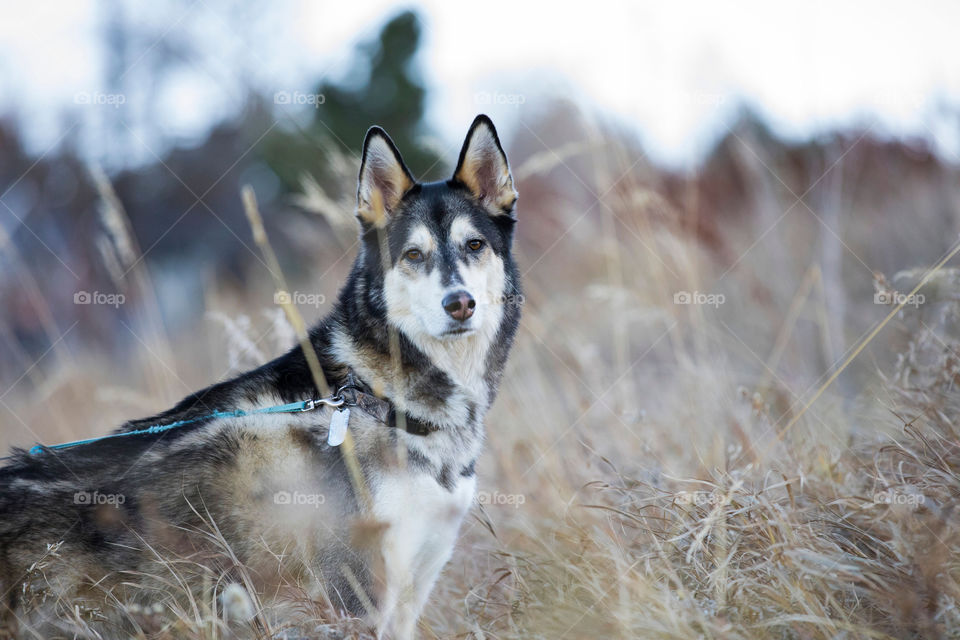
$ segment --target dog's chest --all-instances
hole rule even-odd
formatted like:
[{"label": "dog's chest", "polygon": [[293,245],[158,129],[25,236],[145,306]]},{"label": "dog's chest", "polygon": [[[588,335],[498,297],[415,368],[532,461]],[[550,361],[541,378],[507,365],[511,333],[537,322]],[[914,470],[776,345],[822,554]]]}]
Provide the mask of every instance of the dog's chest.
[{"label": "dog's chest", "polygon": [[449,558],[463,519],[473,500],[476,486],[476,476],[458,476],[452,489],[446,489],[428,474],[407,472],[382,477],[374,493],[374,514],[387,528],[384,536],[383,555],[388,575],[408,576],[415,590],[429,589],[436,575]]}]

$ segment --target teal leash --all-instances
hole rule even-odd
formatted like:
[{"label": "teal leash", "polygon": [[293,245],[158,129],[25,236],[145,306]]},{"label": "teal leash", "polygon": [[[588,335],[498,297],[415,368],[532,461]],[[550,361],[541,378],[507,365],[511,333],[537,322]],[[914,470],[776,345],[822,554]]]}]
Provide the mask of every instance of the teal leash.
[{"label": "teal leash", "polygon": [[205,420],[219,418],[234,418],[261,414],[296,413],[311,411],[319,406],[341,407],[345,401],[342,395],[343,387],[335,395],[328,398],[314,399],[290,403],[248,411],[244,410],[224,411],[216,410],[207,415],[166,424],[157,424],[140,430],[119,433],[93,438],[46,446],[38,444],[29,450],[30,455],[37,455],[48,450],[60,450],[110,439],[128,436],[162,433],[172,429]]}]

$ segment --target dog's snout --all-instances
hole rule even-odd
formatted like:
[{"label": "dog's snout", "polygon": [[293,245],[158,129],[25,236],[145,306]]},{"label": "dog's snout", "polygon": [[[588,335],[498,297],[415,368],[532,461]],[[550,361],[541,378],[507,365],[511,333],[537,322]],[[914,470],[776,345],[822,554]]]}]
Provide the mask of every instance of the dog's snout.
[{"label": "dog's snout", "polygon": [[449,294],[444,297],[442,301],[442,305],[447,314],[456,320],[461,321],[465,321],[473,315],[476,303],[472,296],[466,291],[461,290]]}]

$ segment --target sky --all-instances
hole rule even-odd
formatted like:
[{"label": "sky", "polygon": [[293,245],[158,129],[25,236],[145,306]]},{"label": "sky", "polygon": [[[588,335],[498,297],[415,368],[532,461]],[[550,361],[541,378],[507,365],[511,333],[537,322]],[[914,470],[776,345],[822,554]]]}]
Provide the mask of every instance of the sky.
[{"label": "sky", "polygon": [[[800,138],[839,126],[872,126],[877,133],[928,138],[948,158],[960,160],[960,139],[955,106],[960,104],[960,3],[952,2],[666,2],[649,3],[594,0],[564,9],[555,3],[491,1],[476,3],[424,0],[405,5],[379,0],[342,2],[295,0],[230,6],[218,0],[177,0],[163,4],[77,0],[36,3],[11,2],[0,25],[0,112],[14,113],[25,129],[33,150],[43,153],[77,122],[90,147],[108,155],[96,136],[112,109],[125,109],[133,131],[147,139],[153,126],[169,141],[199,137],[215,121],[236,112],[248,85],[264,92],[307,90],[322,76],[343,77],[356,44],[375,35],[388,16],[406,7],[416,8],[424,19],[424,44],[420,59],[425,83],[431,89],[428,117],[444,144],[456,144],[476,112],[487,111],[506,132],[534,119],[549,96],[560,96],[636,129],[651,155],[667,164],[694,164],[744,102],[761,112],[784,136]],[[140,48],[134,47],[127,76],[136,90],[120,105],[110,103],[104,85],[103,25],[118,9],[145,26]],[[169,46],[185,63],[160,88],[151,85],[148,51]]]}]

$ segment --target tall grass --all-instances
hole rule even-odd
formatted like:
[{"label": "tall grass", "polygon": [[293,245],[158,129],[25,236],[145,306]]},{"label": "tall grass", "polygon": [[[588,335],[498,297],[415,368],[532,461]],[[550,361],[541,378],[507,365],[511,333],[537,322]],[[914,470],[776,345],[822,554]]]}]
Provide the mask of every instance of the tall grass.
[{"label": "tall grass", "polygon": [[[953,227],[943,208],[918,206],[929,201],[957,202],[955,182],[914,180],[901,184],[902,198],[917,205],[903,221],[904,201],[881,201],[863,185],[882,187],[854,138],[839,138],[828,161],[809,151],[804,172],[782,147],[739,130],[728,142],[723,168],[745,182],[745,198],[703,202],[708,175],[663,176],[618,134],[596,124],[576,122],[559,131],[547,120],[532,136],[521,130],[512,156],[521,194],[518,252],[525,281],[525,315],[497,402],[488,419],[488,446],[479,468],[480,497],[420,625],[423,637],[530,638],[830,638],[948,637],[960,626],[957,499],[960,495],[960,442],[955,425],[958,409],[957,274],[947,263],[922,290],[924,304],[907,304],[886,320],[892,306],[875,303],[874,292],[910,291],[950,247],[950,233],[936,246],[915,226]],[[8,445],[93,435],[126,418],[163,408],[168,399],[258,360],[293,342],[294,332],[272,308],[271,274],[260,272],[240,298],[212,285],[203,306],[212,315],[204,329],[170,337],[160,353],[145,340],[135,357],[167,373],[130,381],[88,352],[60,358],[32,394],[19,393],[13,407],[30,433],[4,430]],[[237,634],[268,638],[296,615],[299,634],[315,638],[366,633],[358,621],[341,621],[322,603],[309,602],[290,584],[286,604],[254,606],[261,623],[224,622],[214,601],[150,610],[151,626],[141,625],[145,637],[209,638]],[[324,292],[331,302],[350,261],[336,254],[318,261],[290,287]],[[69,434],[48,408],[51,398],[77,396]],[[335,218],[338,206],[312,183],[301,202]],[[334,226],[346,251],[346,210]],[[681,292],[699,295],[708,304],[679,304]],[[324,308],[305,308],[309,320],[323,314]],[[210,586],[213,601],[226,586]]]}]

